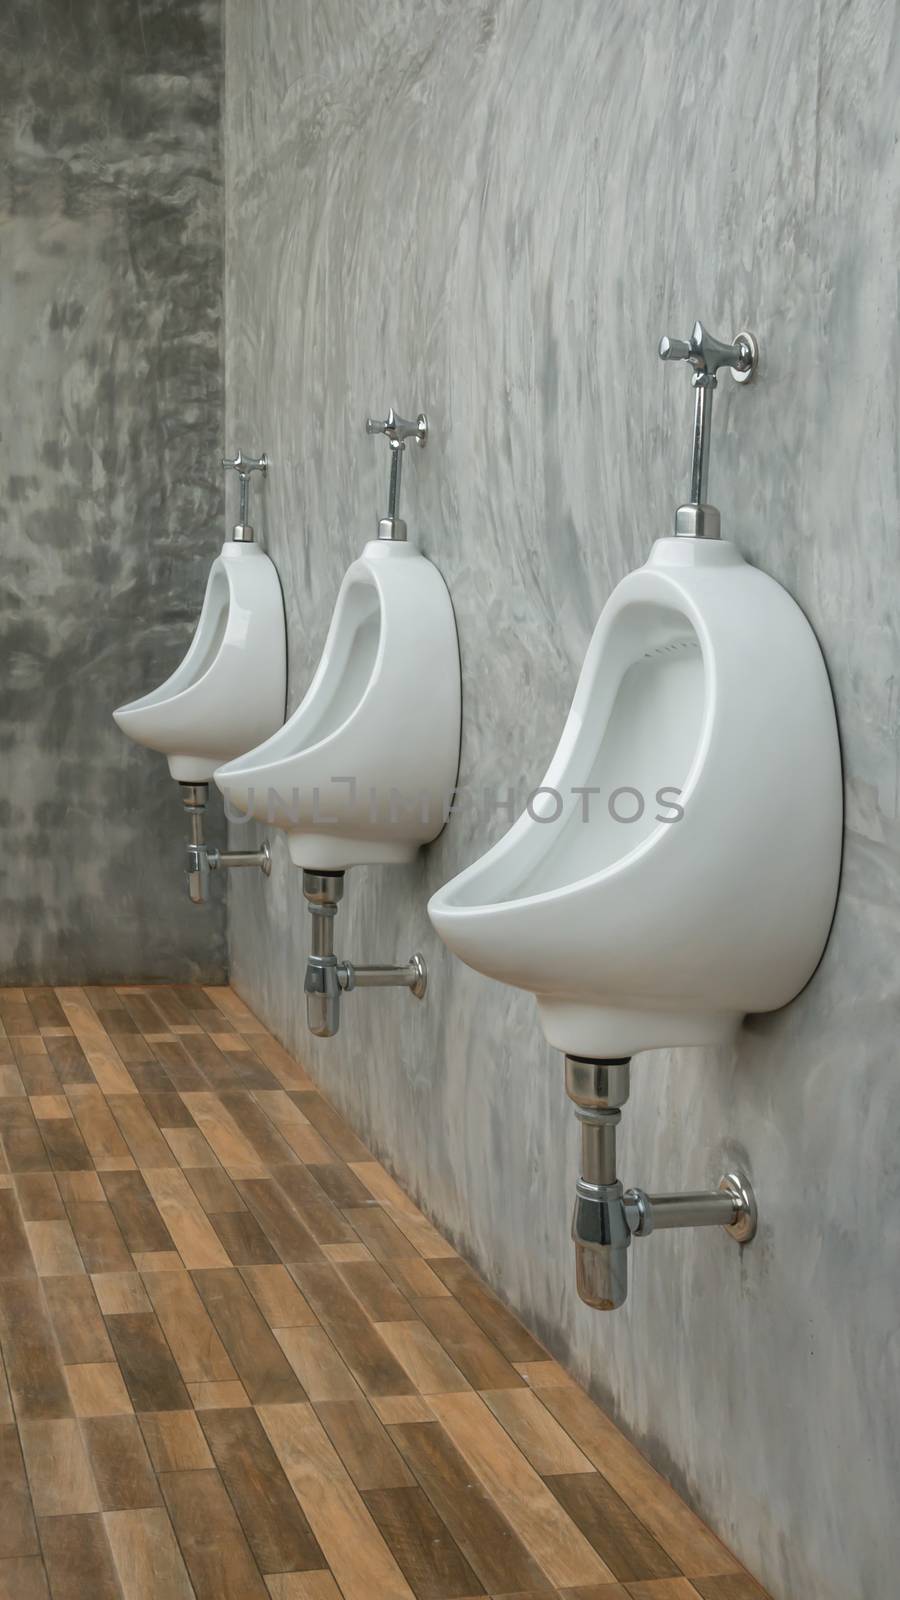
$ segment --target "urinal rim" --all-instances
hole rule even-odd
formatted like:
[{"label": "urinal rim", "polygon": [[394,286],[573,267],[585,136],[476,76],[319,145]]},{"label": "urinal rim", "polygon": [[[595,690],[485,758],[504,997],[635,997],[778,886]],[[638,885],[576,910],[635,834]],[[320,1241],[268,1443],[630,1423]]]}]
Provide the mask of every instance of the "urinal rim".
[{"label": "urinal rim", "polygon": [[[705,769],[716,720],[718,701],[715,652],[710,632],[698,607],[680,584],[664,572],[643,567],[627,575],[614,589],[601,613],[582,664],[572,701],[552,759],[538,789],[556,789],[557,759],[581,699],[589,699],[612,628],[629,608],[650,603],[681,613],[690,624],[699,642],[704,671],[704,702],[702,724],[691,765],[679,798],[686,810]],[[468,905],[450,904],[444,897],[508,855],[535,827],[547,827],[530,816],[526,807],[508,830],[486,852],[434,893],[428,904],[428,911],[452,920],[478,919],[564,900],[627,872],[652,851],[662,849],[664,840],[674,832],[672,825],[664,822],[624,855],[602,868],[561,886],[532,894]],[[627,671],[639,657],[625,663],[610,696],[604,727],[604,738]],[[565,770],[571,766],[572,746],[558,764]],[[591,687],[581,687],[591,675]]]}]

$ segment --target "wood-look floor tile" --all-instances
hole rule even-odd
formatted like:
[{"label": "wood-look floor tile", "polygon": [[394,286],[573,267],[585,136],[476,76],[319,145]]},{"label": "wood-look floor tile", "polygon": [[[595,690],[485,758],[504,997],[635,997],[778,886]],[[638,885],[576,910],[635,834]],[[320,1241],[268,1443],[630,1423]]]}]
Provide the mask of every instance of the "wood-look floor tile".
[{"label": "wood-look floor tile", "polygon": [[[481,1480],[493,1500],[531,1552],[544,1574],[558,1587],[612,1581],[616,1575],[592,1547],[476,1393],[435,1395],[430,1402],[444,1429]],[[582,1475],[570,1481],[584,1482]]]},{"label": "wood-look floor tile", "polygon": [[[402,1292],[411,1299],[426,1298],[447,1298],[451,1292],[436,1274],[431,1265],[423,1259],[416,1256],[400,1258],[392,1258],[384,1263],[384,1269]],[[506,1351],[501,1352],[508,1355]]]},{"label": "wood-look floor tile", "polygon": [[218,1164],[213,1168],[186,1169],[186,1176],[203,1208],[208,1215],[217,1215],[247,1209],[231,1179]]},{"label": "wood-look floor tile", "polygon": [[[655,1579],[631,1582],[621,1588],[622,1600],[698,1600],[699,1590],[686,1577]],[[564,1600],[610,1600],[610,1591],[606,1589],[595,1593],[564,1592]],[[762,1592],[755,1595],[745,1596],[743,1600],[761,1600]]]},{"label": "wood-look floor tile", "polygon": [[766,1593],[747,1573],[740,1571],[718,1576],[697,1577],[694,1581],[694,1586],[703,1600],[768,1600]]},{"label": "wood-look floor tile", "polygon": [[275,1335],[306,1394],[313,1401],[360,1399],[362,1391],[323,1328],[315,1325],[289,1327],[275,1330]]},{"label": "wood-look floor tile", "polygon": [[0,1425],[0,1559],[26,1558],[39,1552],[38,1539],[18,1433],[14,1423]]},{"label": "wood-look floor tile", "polygon": [[132,1254],[172,1250],[175,1245],[140,1171],[104,1173],[101,1179],[108,1203],[113,1211],[126,1244]]},{"label": "wood-look floor tile", "polygon": [[98,1085],[69,1084],[66,1090],[84,1142],[98,1171],[125,1170],[133,1169],[135,1164],[125,1141]]},{"label": "wood-look floor tile", "polygon": [[367,1490],[411,1487],[416,1482],[368,1401],[358,1400],[315,1403],[315,1411],[358,1490]]},{"label": "wood-look floor tile", "polygon": [[144,1413],[138,1418],[153,1468],[158,1473],[177,1471],[212,1469],[214,1463],[197,1416],[194,1412],[176,1412]]},{"label": "wood-look floor tile", "polygon": [[553,1586],[527,1548],[440,1426],[432,1422],[393,1425],[388,1431],[480,1581],[490,1594],[510,1594],[518,1590],[551,1593]]},{"label": "wood-look floor tile", "polygon": [[571,1385],[537,1390],[544,1405],[641,1520],[680,1569],[694,1577],[741,1571],[738,1562],[583,1391]]},{"label": "wood-look floor tile", "polygon": [[290,1146],[284,1139],[251,1093],[245,1089],[220,1091],[219,1102],[253,1147],[267,1171],[290,1165],[296,1165],[298,1158]]},{"label": "wood-look floor tile", "polygon": [[229,1258],[183,1173],[177,1168],[147,1170],[144,1174],[144,1178],[185,1266],[191,1269],[230,1267]]},{"label": "wood-look floor tile", "polygon": [[0,1097],[4,1098],[13,1097],[24,1098],[26,1093],[21,1077],[16,1067],[0,1059]]},{"label": "wood-look floor tile", "polygon": [[368,1247],[360,1242],[349,1243],[323,1244],[321,1248],[325,1258],[337,1265],[349,1262],[373,1261],[374,1257]]},{"label": "wood-look floor tile", "polygon": [[16,1192],[13,1188],[0,1189],[0,1275],[5,1278],[32,1278],[36,1276],[36,1268],[30,1249],[22,1212]]},{"label": "wood-look floor tile", "polygon": [[546,1360],[546,1354],[540,1345],[507,1308],[488,1291],[468,1264],[458,1256],[451,1259],[437,1260],[434,1265],[434,1272],[509,1362],[541,1362]]},{"label": "wood-look floor tile", "polygon": [[149,1252],[135,1252],[133,1257],[135,1270],[139,1273],[145,1275],[150,1273],[173,1272],[183,1273],[186,1269],[184,1261],[176,1250]]},{"label": "wood-look floor tile", "polygon": [[132,1019],[140,1032],[144,1035],[165,1032],[166,1026],[165,1020],[154,1004],[151,997],[141,989],[122,986],[116,990],[123,1008]]},{"label": "wood-look floor tile", "polygon": [[[93,1473],[101,1509],[106,1510],[138,1509],[162,1505],[162,1498],[137,1419],[131,1414],[108,1416],[97,1416],[83,1420],[81,1426]],[[191,1414],[172,1412],[170,1416],[187,1416]]]},{"label": "wood-look floor tile", "polygon": [[9,1170],[14,1173],[44,1170],[49,1170],[50,1163],[37,1123],[27,1099],[12,1098],[0,1101],[0,1137]]},{"label": "wood-look floor tile", "polygon": [[123,1598],[102,1518],[99,1514],[48,1517],[41,1521],[40,1531],[44,1557],[54,1600],[119,1600]]},{"label": "wood-look floor tile", "polygon": [[51,1420],[20,1421],[20,1434],[27,1475],[35,1514],[40,1517],[93,1512],[99,1509],[96,1489],[78,1423],[69,1417]]},{"label": "wood-look floor tile", "polygon": [[413,1600],[413,1593],[310,1405],[277,1405],[260,1407],[261,1421],[325,1556],[345,1600],[371,1600],[376,1594],[380,1600]]},{"label": "wood-look floor tile", "polygon": [[101,1202],[76,1200],[67,1202],[67,1212],[87,1273],[129,1272],[134,1269],[133,1258],[125,1243],[111,1208],[105,1200]]},{"label": "wood-look floor tile", "polygon": [[269,1178],[237,1181],[239,1193],[253,1213],[283,1262],[312,1262],[324,1260],[322,1250],[309,1231],[279,1185]]},{"label": "wood-look floor tile", "polygon": [[530,1463],[541,1476],[552,1474],[590,1473],[595,1470],[591,1462],[544,1406],[536,1393],[527,1388],[517,1390],[503,1389],[482,1392],[482,1398]]},{"label": "wood-look floor tile", "polygon": [[366,1163],[372,1160],[371,1154],[347,1123],[327,1100],[315,1090],[290,1091],[290,1098],[325,1140],[340,1160],[346,1163]]},{"label": "wood-look floor tile", "polygon": [[104,1202],[105,1196],[98,1173],[91,1168],[90,1170],[55,1170],[55,1180],[64,1203],[71,1201]]},{"label": "wood-look floor tile", "polygon": [[94,1164],[90,1153],[74,1118],[41,1121],[38,1125],[50,1166],[56,1172],[94,1172]]},{"label": "wood-look floor tile", "polygon": [[438,1298],[415,1301],[415,1309],[473,1387],[478,1389],[525,1388],[524,1379],[500,1353],[463,1307],[453,1299]]},{"label": "wood-look floor tile", "polygon": [[269,1035],[257,1032],[248,1032],[247,1036],[252,1044],[254,1053],[285,1091],[311,1089],[315,1087],[311,1080],[301,1067],[276,1040]]},{"label": "wood-look floor tile", "polygon": [[236,1266],[278,1264],[279,1257],[253,1214],[247,1209],[210,1215],[210,1220],[232,1263]]},{"label": "wood-look floor tile", "polygon": [[368,1491],[363,1497],[368,1509],[419,1600],[443,1600],[447,1597],[472,1596],[481,1586],[443,1522],[423,1491],[417,1486],[410,1488],[390,1488]]},{"label": "wood-look floor tile", "polygon": [[191,1383],[188,1387],[193,1405],[197,1412],[215,1409],[230,1409],[250,1406],[251,1402],[243,1385],[237,1380],[226,1381]]},{"label": "wood-look floor tile", "polygon": [[65,1371],[75,1414],[79,1417],[104,1417],[132,1412],[132,1406],[118,1364],[114,1361],[102,1363],[84,1363],[65,1367]]},{"label": "wood-look floor tile", "polygon": [[435,1421],[434,1412],[424,1396],[416,1394],[411,1396],[385,1397],[372,1397],[370,1404],[383,1424],[415,1423]]},{"label": "wood-look floor tile", "polygon": [[81,1045],[73,1035],[72,1037],[45,1037],[49,1057],[59,1080],[66,1087],[72,1084],[88,1084],[94,1081],[92,1073]]},{"label": "wood-look floor tile", "polygon": [[207,1091],[184,1093],[184,1101],[194,1120],[226,1171],[230,1176],[267,1178],[267,1168],[232,1116],[227,1111],[216,1094]]},{"label": "wood-look floor tile", "polygon": [[0,1600],[50,1600],[44,1561],[39,1555],[0,1559]]},{"label": "wood-look floor tile", "polygon": [[143,1101],[157,1125],[164,1134],[180,1130],[197,1131],[192,1118],[180,1095],[171,1086],[170,1080],[165,1077],[164,1069],[159,1068],[160,1077],[157,1081],[165,1080],[168,1087],[157,1089],[150,1089],[147,1075],[138,1075],[138,1084]]},{"label": "wood-look floor tile", "polygon": [[131,1399],[136,1411],[158,1411],[191,1409],[191,1400],[155,1315],[151,1313],[126,1313],[106,1317],[106,1321],[111,1341]]},{"label": "wood-look floor tile", "polygon": [[0,1279],[0,1339],[10,1388],[19,1422],[28,1419],[67,1418],[73,1414],[60,1356],[40,1285],[36,1279],[8,1279]]},{"label": "wood-look floor tile", "polygon": [[599,1473],[546,1477],[547,1485],[572,1520],[581,1530],[617,1579],[624,1581],[679,1576],[678,1568],[635,1514]]},{"label": "wood-look floor tile", "polygon": [[12,1186],[15,1190],[23,1218],[26,1222],[37,1221],[52,1221],[65,1219],[66,1212],[56,1178],[52,1172],[19,1173],[14,1179]]},{"label": "wood-look floor tile", "polygon": [[381,1263],[370,1261],[350,1261],[337,1264],[340,1275],[371,1321],[378,1323],[389,1321],[408,1321],[412,1318],[410,1302],[388,1275]]},{"label": "wood-look floor tile", "polygon": [[284,1353],[264,1319],[240,1274],[234,1269],[218,1271],[198,1271],[192,1275],[205,1306],[248,1394],[255,1404],[276,1404],[305,1399],[305,1395]]},{"label": "wood-look floor tile", "polygon": [[195,1592],[189,1580],[167,1511],[163,1507],[104,1513],[103,1520],[125,1600],[196,1600]]},{"label": "wood-look floor tile", "polygon": [[234,1380],[237,1374],[217,1332],[190,1277],[187,1272],[147,1274],[145,1288],[169,1346],[185,1382],[216,1382]]},{"label": "wood-look floor tile", "polygon": [[321,1569],[326,1561],[254,1409],[204,1411],[202,1426],[219,1471],[233,1503],[254,1556],[263,1573]]},{"label": "wood-look floor tile", "polygon": [[345,1216],[376,1259],[386,1261],[399,1257],[420,1255],[416,1247],[398,1227],[388,1214],[378,1204],[367,1207],[346,1209]]},{"label": "wood-look floor tile", "polygon": [[351,1208],[376,1203],[372,1195],[349,1165],[343,1162],[331,1162],[318,1165],[312,1164],[308,1166],[308,1172],[335,1208]]},{"label": "wood-look floor tile", "polygon": [[39,1094],[31,1091],[30,1098],[33,1114],[38,1121],[62,1118],[68,1119],[72,1117],[72,1111],[66,1096],[60,1092],[48,1092]]},{"label": "wood-look floor tile", "polygon": [[43,1278],[85,1273],[84,1265],[69,1220],[64,1220],[26,1222],[25,1227],[30,1249],[39,1275]]},{"label": "wood-look floor tile", "polygon": [[359,1304],[334,1266],[326,1264],[292,1264],[291,1271],[307,1301],[360,1386],[366,1394],[394,1395],[414,1392],[415,1387],[405,1368],[401,1365],[376,1328],[361,1311]]},{"label": "wood-look floor tile", "polygon": [[156,1061],[163,1067],[170,1085],[180,1092],[204,1092],[207,1088],[206,1079],[195,1063],[184,1042],[169,1034],[144,1034],[145,1041],[151,1048]]},{"label": "wood-look floor tile", "polygon": [[66,1016],[51,986],[32,986],[25,988],[25,998],[35,1022],[40,1029],[66,1025]]},{"label": "wood-look floor tile", "polygon": [[545,1358],[539,1361],[513,1362],[516,1368],[531,1387],[537,1390],[556,1388],[578,1388],[574,1378],[552,1359]]},{"label": "wood-look floor tile", "polygon": [[163,1128],[162,1133],[178,1165],[183,1169],[211,1169],[215,1171],[222,1172],[218,1159],[200,1130],[195,1127],[180,1126]]},{"label": "wood-look floor tile", "polygon": [[407,1322],[391,1322],[378,1325],[380,1334],[408,1375],[417,1391],[426,1395],[451,1393],[470,1389],[468,1381],[431,1332],[421,1321],[411,1320]]},{"label": "wood-look floor tile", "polygon": [[281,1166],[272,1169],[272,1174],[299,1214],[312,1236],[322,1245],[346,1242],[358,1242],[358,1236],[352,1226],[332,1202],[311,1175],[310,1170],[299,1162],[290,1167]]},{"label": "wood-look floor tile", "polygon": [[317,1319],[285,1267],[280,1265],[247,1266],[241,1267],[241,1274],[270,1328],[277,1329],[304,1326],[315,1324]]},{"label": "wood-look floor tile", "polygon": [[231,1501],[217,1471],[163,1474],[160,1480],[165,1500],[188,1570],[198,1600],[269,1600],[267,1589],[254,1561]]},{"label": "wood-look floor tile", "polygon": [[330,1572],[324,1570],[320,1572],[271,1574],[265,1578],[272,1600],[343,1600],[341,1595]]},{"label": "wood-look floor tile", "polygon": [[107,1093],[107,1101],[133,1157],[139,1168],[164,1168],[177,1165],[177,1160],[140,1095],[136,1092],[117,1094]]},{"label": "wood-look floor tile", "polygon": [[267,1091],[254,1091],[254,1098],[286,1142],[302,1162],[310,1164],[328,1164],[334,1161],[336,1155],[284,1089]]},{"label": "wood-look floor tile", "polygon": [[92,1278],[93,1287],[100,1310],[105,1314],[118,1314],[132,1312],[148,1312],[151,1307],[140,1276],[137,1272],[127,1273],[95,1274]]},{"label": "wood-look floor tile", "polygon": [[0,1354],[0,1426],[6,1425],[15,1421],[15,1415],[5,1369],[2,1358]]}]

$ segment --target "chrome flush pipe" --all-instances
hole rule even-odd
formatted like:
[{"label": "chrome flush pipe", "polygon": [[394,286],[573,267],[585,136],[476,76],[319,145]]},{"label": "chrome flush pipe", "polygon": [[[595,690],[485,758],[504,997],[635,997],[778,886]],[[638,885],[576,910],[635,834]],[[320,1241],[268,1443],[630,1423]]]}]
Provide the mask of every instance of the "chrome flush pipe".
[{"label": "chrome flush pipe", "polygon": [[681,1227],[721,1226],[742,1245],[754,1237],[757,1227],[757,1208],[750,1182],[742,1172],[724,1174],[717,1190],[653,1195],[635,1187],[625,1191],[617,1173],[616,1132],[630,1089],[630,1059],[592,1060],[566,1056],[566,1087],[581,1126],[581,1173],[577,1181],[572,1231],[576,1257],[576,1281],[580,1299],[597,1310],[614,1310],[626,1302],[628,1286],[628,1252],[632,1237],[645,1238],[653,1231]]},{"label": "chrome flush pipe", "polygon": [[400,417],[390,407],[387,419],[380,421],[369,417],[366,422],[366,431],[368,435],[384,434],[388,439],[391,453],[387,516],[379,520],[377,536],[379,540],[405,542],[407,538],[407,525],[400,515],[400,495],[402,476],[402,459],[407,440],[412,440],[424,449],[427,440],[428,425],[426,416],[421,412],[415,422],[408,421]]},{"label": "chrome flush pipe", "polygon": [[267,878],[271,873],[271,852],[267,839],[256,851],[222,851],[207,844],[205,837],[204,820],[209,794],[209,783],[192,784],[181,783],[183,807],[188,818],[190,835],[187,847],[186,870],[189,898],[194,905],[208,902],[210,874],[216,871],[242,867],[258,867]]},{"label": "chrome flush pipe", "polygon": [[265,478],[269,463],[267,455],[263,453],[257,458],[246,455],[239,449],[233,458],[222,457],[222,468],[235,470],[238,474],[240,486],[239,517],[232,531],[232,538],[234,542],[251,543],[255,541],[255,530],[249,523],[249,496],[250,476],[255,471],[259,471]]},{"label": "chrome flush pipe", "polygon": [[730,345],[711,336],[698,319],[688,342],[664,336],[659,343],[659,356],[663,361],[686,360],[693,369],[691,380],[695,395],[692,441],[690,503],[675,510],[675,535],[682,537],[719,538],[722,520],[717,509],[706,502],[713,398],[719,368],[729,367],[736,381],[743,384],[752,378],[758,366],[758,344],[752,333],[741,331]]},{"label": "chrome flush pipe", "polygon": [[318,1037],[333,1037],[340,1029],[341,995],[359,988],[407,987],[414,998],[424,999],[427,986],[427,968],[423,957],[416,952],[404,965],[359,965],[338,959],[334,950],[334,921],[343,893],[344,872],[324,873],[303,870],[303,891],[312,917],[311,948],[305,975],[304,988],[307,998],[307,1017],[309,1030]]}]

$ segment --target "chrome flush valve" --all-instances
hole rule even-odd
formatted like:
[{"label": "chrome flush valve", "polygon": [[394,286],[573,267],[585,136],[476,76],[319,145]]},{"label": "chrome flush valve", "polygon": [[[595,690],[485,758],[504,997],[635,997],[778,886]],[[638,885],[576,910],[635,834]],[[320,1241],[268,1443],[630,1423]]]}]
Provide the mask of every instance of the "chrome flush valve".
[{"label": "chrome flush valve", "polygon": [[752,378],[758,366],[758,344],[753,334],[741,331],[730,345],[711,336],[698,319],[688,342],[663,336],[659,345],[659,356],[663,361],[687,360],[692,368],[692,385],[696,391],[692,443],[691,486],[690,503],[679,507],[675,514],[675,536],[715,538],[720,537],[720,516],[718,510],[706,502],[713,390],[717,387],[717,372],[722,367],[729,367],[736,381],[743,384]]},{"label": "chrome flush valve", "polygon": [[248,522],[249,491],[250,475],[257,470],[266,476],[269,460],[264,452],[259,458],[248,457],[239,450],[233,458],[222,457],[223,468],[236,470],[240,483],[240,498],[239,519],[233,528],[232,539],[237,542],[253,542],[255,538],[254,528]]},{"label": "chrome flush valve", "polygon": [[388,438],[391,454],[388,514],[378,522],[378,539],[404,542],[407,537],[407,525],[399,514],[402,467],[402,458],[407,440],[412,439],[421,447],[425,446],[428,433],[428,422],[423,412],[414,423],[397,416],[391,407],[387,419],[380,421],[369,417],[366,422],[366,431],[368,435],[383,434]]}]

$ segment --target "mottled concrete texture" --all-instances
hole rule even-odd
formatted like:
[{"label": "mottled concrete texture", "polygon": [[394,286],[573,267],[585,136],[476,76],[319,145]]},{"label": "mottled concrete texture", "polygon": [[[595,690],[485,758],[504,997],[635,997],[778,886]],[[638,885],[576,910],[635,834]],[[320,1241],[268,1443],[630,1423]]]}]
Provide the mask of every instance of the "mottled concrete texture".
[{"label": "mottled concrete texture", "polygon": [[179,660],[192,632],[210,560],[223,534],[223,487],[217,465],[223,426],[222,360],[221,7],[213,0],[5,0],[0,17],[0,308],[2,560],[0,564],[1,760],[0,981],[8,983],[166,977],[221,979],[225,960],[223,906],[198,913],[183,889],[181,801],[162,758],[130,745],[110,720],[113,706],[157,684]]},{"label": "mottled concrete texture", "polygon": [[638,1062],[623,1141],[625,1179],[661,1189],[702,1185],[738,1156],[753,1173],[763,1214],[759,1240],[742,1255],[724,1236],[659,1237],[634,1248],[632,1298],[617,1316],[592,1314],[576,1300],[568,1228],[577,1152],[558,1058],[542,1044],[530,999],[477,977],[445,954],[425,920],[426,896],[503,831],[504,816],[459,815],[416,868],[353,871],[338,926],[342,954],[387,961],[421,945],[433,976],[424,1006],[399,993],[349,996],[340,1038],[312,1049],[304,1032],[301,976],[307,938],[299,882],[280,840],[269,886],[249,874],[231,887],[233,976],[251,1005],[309,1059],[331,1094],[467,1254],[601,1397],[780,1600],[884,1600],[900,1571],[900,1080],[900,967],[898,399],[898,13],[890,0],[661,0],[647,8],[626,0],[426,0],[422,5],[227,0],[227,357],[229,436],[263,441],[274,457],[263,523],[288,595],[294,704],[320,652],[339,580],[385,504],[385,449],[362,434],[367,408],[427,409],[434,437],[406,468],[409,531],[446,574],[458,616],[464,675],[464,784],[538,782],[559,732],[595,618],[614,584],[644,558],[686,488],[690,419],[688,377],[656,361],[659,334],[685,335],[698,314],[721,336],[750,325],[765,352],[758,386],[720,388],[710,490],[742,551],[787,586],[812,618],[834,678],[847,772],[846,868],[834,936],[815,982],[785,1013],[749,1022],[734,1053],[665,1052]]}]

